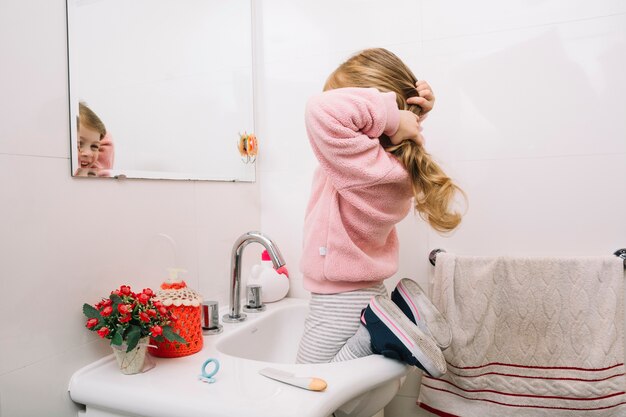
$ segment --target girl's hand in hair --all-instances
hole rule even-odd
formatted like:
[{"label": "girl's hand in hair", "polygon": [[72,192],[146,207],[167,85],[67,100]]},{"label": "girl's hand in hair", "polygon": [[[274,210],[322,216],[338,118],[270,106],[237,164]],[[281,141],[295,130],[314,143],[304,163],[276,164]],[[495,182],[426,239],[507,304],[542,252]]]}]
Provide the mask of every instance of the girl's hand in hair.
[{"label": "girl's hand in hair", "polygon": [[416,84],[416,88],[418,96],[407,99],[407,104],[413,104],[419,106],[422,110],[420,116],[424,116],[424,115],[432,110],[434,106],[435,101],[435,97],[433,93],[431,88],[427,82],[423,80],[419,80]]},{"label": "girl's hand in hair", "polygon": [[405,110],[400,110],[400,120],[398,130],[394,135],[390,136],[390,140],[393,145],[397,145],[406,140],[411,140],[422,147],[424,140],[421,134],[422,129],[419,122],[419,117],[413,112]]}]

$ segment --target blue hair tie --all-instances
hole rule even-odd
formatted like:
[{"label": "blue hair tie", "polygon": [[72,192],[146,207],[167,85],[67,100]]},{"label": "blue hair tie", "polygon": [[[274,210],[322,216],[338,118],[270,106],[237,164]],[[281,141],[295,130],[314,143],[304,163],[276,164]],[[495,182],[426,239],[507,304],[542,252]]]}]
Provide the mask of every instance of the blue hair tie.
[{"label": "blue hair tie", "polygon": [[[208,358],[203,364],[201,370],[202,374],[199,375],[199,379],[204,382],[210,383],[214,383],[216,380],[214,377],[220,368],[220,364],[218,360],[213,358]],[[207,374],[206,367],[211,363],[215,364],[213,370]]]}]

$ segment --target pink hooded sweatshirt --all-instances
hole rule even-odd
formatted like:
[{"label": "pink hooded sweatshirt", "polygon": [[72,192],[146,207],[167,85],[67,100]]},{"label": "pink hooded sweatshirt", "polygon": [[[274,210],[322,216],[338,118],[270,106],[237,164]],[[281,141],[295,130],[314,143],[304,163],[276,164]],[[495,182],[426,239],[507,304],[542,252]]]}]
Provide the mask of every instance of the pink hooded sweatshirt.
[{"label": "pink hooded sweatshirt", "polygon": [[372,88],[343,88],[328,91],[312,97],[306,105],[305,120],[308,136],[313,150],[320,164],[314,175],[310,200],[305,214],[303,253],[300,265],[306,289],[312,292],[326,294],[350,291],[373,286],[392,276],[398,269],[398,240],[395,227],[410,211],[412,191],[408,173],[396,158],[384,150],[378,139],[383,133],[391,137],[398,130],[400,117],[394,93],[382,93]]}]

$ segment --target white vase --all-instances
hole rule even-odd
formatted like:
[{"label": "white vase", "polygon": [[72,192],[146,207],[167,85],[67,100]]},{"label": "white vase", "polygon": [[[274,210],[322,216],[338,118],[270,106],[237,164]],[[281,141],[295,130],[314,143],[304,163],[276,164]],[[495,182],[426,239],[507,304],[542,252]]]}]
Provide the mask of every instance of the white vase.
[{"label": "white vase", "polygon": [[136,374],[142,372],[146,358],[147,350],[149,343],[149,337],[145,337],[140,339],[137,346],[132,350],[126,353],[127,345],[124,343],[119,346],[111,345],[113,351],[120,369],[123,374]]}]

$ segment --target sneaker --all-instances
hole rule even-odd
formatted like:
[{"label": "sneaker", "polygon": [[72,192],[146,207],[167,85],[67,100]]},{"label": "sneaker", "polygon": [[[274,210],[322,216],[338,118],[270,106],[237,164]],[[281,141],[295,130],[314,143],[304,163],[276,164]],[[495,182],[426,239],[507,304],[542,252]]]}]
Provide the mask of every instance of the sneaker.
[{"label": "sneaker", "polygon": [[399,360],[410,365],[418,367],[434,377],[439,377],[447,371],[446,362],[441,350],[436,344],[433,338],[425,334],[415,325],[407,317],[389,298],[382,296],[375,296],[363,311],[361,321],[370,334],[373,353],[381,354],[387,357]]},{"label": "sneaker", "polygon": [[451,329],[444,315],[436,308],[425,294],[421,287],[414,281],[404,277],[398,284],[390,296],[392,300],[404,313],[409,319],[419,327],[422,332],[432,336],[439,347],[443,350],[450,346],[452,339],[452,334]]}]

